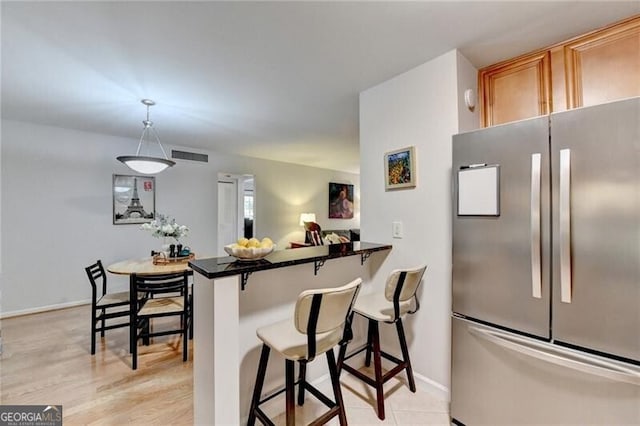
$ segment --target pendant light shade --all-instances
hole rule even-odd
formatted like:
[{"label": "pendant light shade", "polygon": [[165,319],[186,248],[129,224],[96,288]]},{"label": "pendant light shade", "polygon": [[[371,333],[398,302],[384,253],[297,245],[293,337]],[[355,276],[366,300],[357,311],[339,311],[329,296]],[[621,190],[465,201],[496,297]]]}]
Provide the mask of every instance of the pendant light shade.
[{"label": "pendant light shade", "polygon": [[156,157],[136,156],[120,156],[116,158],[125,164],[134,171],[144,174],[156,174],[175,164],[173,161]]},{"label": "pendant light shade", "polygon": [[[136,154],[129,156],[120,156],[116,159],[123,163],[136,172],[144,174],[155,174],[175,165],[174,161],[169,160],[161,144],[158,135],[153,127],[153,122],[149,120],[149,107],[155,105],[154,101],[147,99],[140,100],[147,108],[147,118],[143,122],[144,127],[142,135],[140,139]],[[142,144],[146,142],[146,138],[148,138],[150,133],[152,133],[164,157],[165,158],[140,155]],[[153,143],[151,140],[147,143]]]}]

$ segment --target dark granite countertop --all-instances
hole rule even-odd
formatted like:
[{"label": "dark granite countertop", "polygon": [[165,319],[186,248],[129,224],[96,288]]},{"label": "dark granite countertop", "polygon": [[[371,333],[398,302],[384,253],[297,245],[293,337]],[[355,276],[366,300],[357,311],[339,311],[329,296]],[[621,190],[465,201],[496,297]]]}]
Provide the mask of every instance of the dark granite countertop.
[{"label": "dark granite countertop", "polygon": [[262,259],[255,261],[239,261],[232,257],[225,257],[198,259],[189,262],[189,266],[195,271],[210,279],[243,274],[301,264],[319,262],[335,258],[358,255],[368,256],[371,252],[390,250],[393,245],[364,242],[351,242],[353,243],[337,244],[274,251]]}]

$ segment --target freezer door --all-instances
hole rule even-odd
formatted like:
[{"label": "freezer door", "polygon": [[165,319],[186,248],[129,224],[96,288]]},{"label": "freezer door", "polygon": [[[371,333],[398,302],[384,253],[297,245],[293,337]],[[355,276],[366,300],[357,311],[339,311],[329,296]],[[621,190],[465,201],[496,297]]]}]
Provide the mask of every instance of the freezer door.
[{"label": "freezer door", "polygon": [[[453,136],[453,311],[466,316],[549,339],[550,279],[549,231],[550,227],[550,197],[548,116],[489,128]],[[482,204],[482,197],[474,201],[473,196],[477,189],[472,185],[459,193],[459,170],[473,164],[499,165],[499,215],[458,215],[459,195],[471,198],[460,204],[472,204],[461,209],[461,213],[476,213],[474,203]],[[470,197],[463,192],[472,192]]]},{"label": "freezer door", "polygon": [[640,425],[640,367],[592,356],[544,342],[454,318],[452,325],[452,352],[451,417],[466,426],[487,425]]},{"label": "freezer door", "polygon": [[634,360],[640,361],[640,97],[551,115],[551,130],[553,190],[552,201],[557,208],[553,215],[553,278],[554,282],[553,305],[553,338],[558,341]]}]

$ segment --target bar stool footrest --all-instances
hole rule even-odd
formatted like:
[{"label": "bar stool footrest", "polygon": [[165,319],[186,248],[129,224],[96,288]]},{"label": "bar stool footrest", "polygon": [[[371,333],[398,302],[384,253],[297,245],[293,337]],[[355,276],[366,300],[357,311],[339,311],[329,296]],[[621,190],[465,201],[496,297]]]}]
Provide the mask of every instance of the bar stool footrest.
[{"label": "bar stool footrest", "polygon": [[[275,390],[271,393],[260,399],[258,403],[262,404],[278,396],[286,391],[286,386],[283,386],[282,388]],[[312,393],[319,399],[318,394],[320,394],[330,402],[331,405],[335,403],[329,399],[316,388],[312,385],[305,381],[304,383],[305,389],[310,391]],[[299,386],[302,382],[302,380],[297,380],[294,382],[294,386]]]},{"label": "bar stool footrest", "polygon": [[260,420],[264,425],[271,426],[275,426],[275,422],[274,424],[265,413],[258,407],[257,407],[255,411],[256,418]]},{"label": "bar stool footrest", "polygon": [[376,384],[375,380],[363,373],[350,366],[343,362],[342,369],[347,371],[351,374],[355,376],[366,383],[367,384],[375,388]]},{"label": "bar stool footrest", "polygon": [[282,388],[272,392],[273,393],[269,394],[262,399],[258,401],[258,406],[272,399],[285,392],[286,391],[286,387],[282,387]]},{"label": "bar stool footrest", "polygon": [[[331,409],[337,407],[337,404],[329,398],[323,393],[315,387],[309,383],[301,380],[294,381],[294,387],[301,385],[314,396],[326,406]],[[260,405],[280,395],[286,391],[286,386],[274,391],[268,395],[258,401],[258,411]]]},{"label": "bar stool footrest", "polygon": [[343,361],[345,361],[353,357],[366,350],[367,349],[367,345],[365,343],[363,346],[357,349],[353,352],[351,354],[347,355],[343,358]]},{"label": "bar stool footrest", "polygon": [[405,362],[394,356],[387,353],[383,351],[380,351],[380,353],[381,357],[385,358],[390,361],[394,362],[396,364],[401,364],[405,363]]},{"label": "bar stool footrest", "polygon": [[328,421],[339,414],[339,407],[335,406],[314,421],[308,424],[310,425],[307,426],[317,426],[326,424]]},{"label": "bar stool footrest", "polygon": [[326,406],[331,409],[335,407],[337,407],[337,405],[335,401],[333,401],[320,391],[312,385],[305,381],[303,385],[306,390],[307,390],[312,394]]},{"label": "bar stool footrest", "polygon": [[[407,368],[409,364],[383,351],[380,351],[380,356],[396,364],[393,368],[383,375],[382,382],[385,383],[392,378]],[[350,358],[365,350],[366,347],[359,349],[355,352],[345,357],[343,361],[342,368],[374,388],[378,386],[375,379],[365,374],[344,362]]]}]

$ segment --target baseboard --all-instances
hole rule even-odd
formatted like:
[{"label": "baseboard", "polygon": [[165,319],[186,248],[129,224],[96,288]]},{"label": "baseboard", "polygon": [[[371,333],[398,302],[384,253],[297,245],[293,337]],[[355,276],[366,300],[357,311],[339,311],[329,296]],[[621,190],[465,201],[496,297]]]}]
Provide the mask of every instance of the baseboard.
[{"label": "baseboard", "polygon": [[[450,402],[450,392],[447,387],[425,376],[415,372],[414,369],[414,378],[416,382],[416,386],[420,388],[421,390],[442,401]],[[358,348],[364,347],[366,341],[363,339],[357,342],[360,343],[349,347]],[[359,364],[357,362],[352,365],[360,365],[364,364],[364,352],[358,355],[363,361]],[[401,359],[402,355],[399,353],[389,352],[389,354]],[[406,376],[403,374],[399,374],[403,381]],[[383,363],[387,361],[384,358]]]},{"label": "baseboard", "polygon": [[90,304],[92,300],[80,300],[82,301],[77,301],[58,304],[45,306],[41,307],[22,310],[17,311],[5,312],[0,313],[0,320],[9,318],[14,317],[32,314],[39,313],[56,310],[83,305]]},{"label": "baseboard", "polygon": [[[448,388],[424,376],[414,372],[414,378],[416,381],[416,386],[421,390],[442,401],[450,402],[450,393]],[[317,387],[326,381],[330,381],[330,376],[328,372],[310,382],[313,386]],[[248,418],[248,414],[241,419],[241,424],[246,424]],[[278,402],[282,405],[282,401]],[[364,359],[361,360],[364,362]],[[362,358],[364,358],[363,354]]]},{"label": "baseboard", "polygon": [[[414,371],[414,378],[416,382],[416,386],[421,390],[442,401],[450,402],[450,393],[449,389],[441,384],[430,379]],[[313,386],[317,386],[326,381],[330,380],[330,375],[327,373],[310,382]],[[365,358],[363,354],[361,358]]]},{"label": "baseboard", "polygon": [[430,379],[420,374],[414,372],[414,379],[416,380],[416,384],[422,391],[426,392],[442,401],[450,402],[450,393],[449,389],[441,384]]}]

